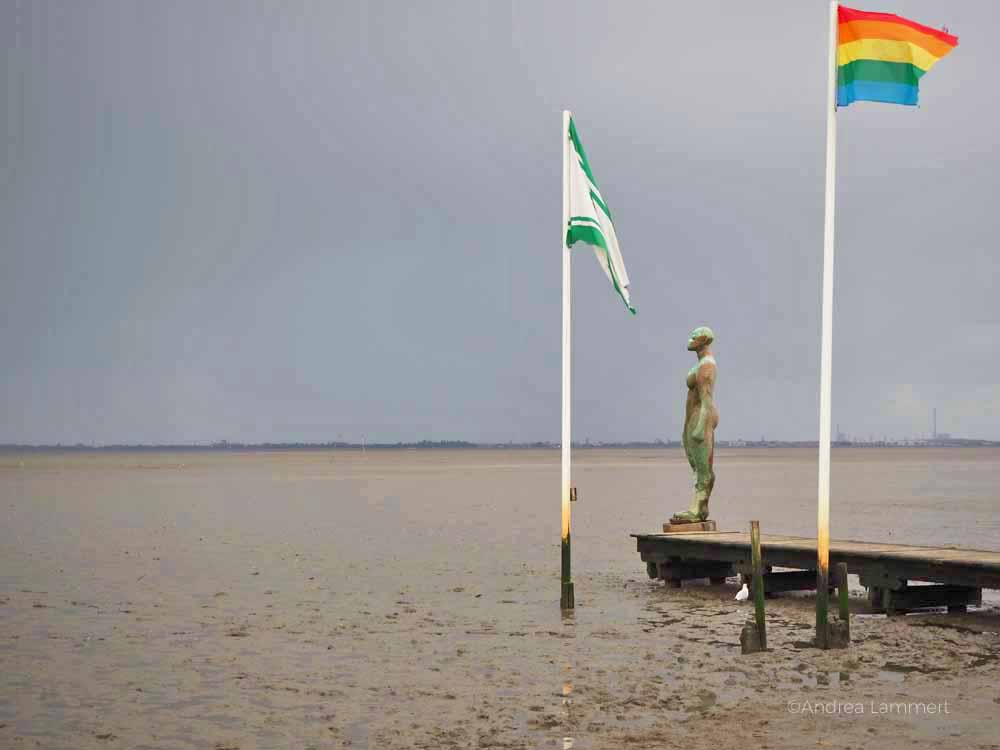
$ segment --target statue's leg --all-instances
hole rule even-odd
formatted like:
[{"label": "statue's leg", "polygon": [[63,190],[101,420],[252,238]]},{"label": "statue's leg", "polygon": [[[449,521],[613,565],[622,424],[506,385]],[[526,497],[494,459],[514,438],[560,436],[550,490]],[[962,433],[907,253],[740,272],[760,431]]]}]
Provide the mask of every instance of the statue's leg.
[{"label": "statue's leg", "polygon": [[691,510],[702,520],[708,519],[708,503],[714,481],[714,477],[711,466],[713,455],[712,447],[709,434],[706,434],[706,440],[698,446],[696,453],[697,476],[693,501]]},{"label": "statue's leg", "polygon": [[711,489],[712,476],[710,463],[711,449],[710,435],[706,433],[706,440],[701,442],[688,439],[685,433],[684,440],[685,449],[690,464],[695,475],[694,493],[689,510],[674,515],[673,520],[688,521],[699,521],[706,520],[708,516],[707,502]]},{"label": "statue's leg", "polygon": [[709,475],[707,493],[705,500],[706,512],[707,516],[707,504],[714,488],[716,477],[714,470],[714,429],[707,431],[706,438],[706,443],[708,447],[708,471]]},{"label": "statue's leg", "polygon": [[682,436],[682,444],[690,466],[693,472],[697,471],[695,459],[692,450],[692,441],[689,440],[686,428]]}]

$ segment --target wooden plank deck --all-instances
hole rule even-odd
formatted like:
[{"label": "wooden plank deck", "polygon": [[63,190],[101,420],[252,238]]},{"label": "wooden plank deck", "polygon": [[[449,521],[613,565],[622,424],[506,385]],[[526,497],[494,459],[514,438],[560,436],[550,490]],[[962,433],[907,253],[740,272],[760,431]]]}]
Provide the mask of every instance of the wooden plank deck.
[{"label": "wooden plank deck", "polygon": [[[908,581],[917,581],[980,588],[1000,589],[1000,552],[959,548],[950,546],[938,547],[832,540],[830,544],[830,564],[831,570],[840,562],[846,563],[850,573],[860,575],[864,585],[893,588]],[[703,562],[732,564],[738,570],[750,564],[750,540],[747,532],[692,532],[680,534],[633,534],[643,561],[655,564],[694,565]],[[762,555],[765,566],[810,570],[816,567],[816,538],[775,535],[762,535]]]}]

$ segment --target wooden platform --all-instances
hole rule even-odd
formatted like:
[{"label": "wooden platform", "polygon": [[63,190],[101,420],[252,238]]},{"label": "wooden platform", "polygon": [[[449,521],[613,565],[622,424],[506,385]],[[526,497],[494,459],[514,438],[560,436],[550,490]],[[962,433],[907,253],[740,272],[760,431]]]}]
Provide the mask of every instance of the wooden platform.
[{"label": "wooden platform", "polygon": [[[891,612],[925,607],[944,606],[956,610],[981,602],[981,588],[1000,589],[1000,552],[944,547],[932,547],[847,541],[831,541],[830,554],[831,574],[839,562],[846,562],[849,573],[858,575],[862,584],[868,587],[873,607]],[[750,573],[750,542],[748,532],[692,532],[681,534],[634,534],[638,550],[650,576],[679,587],[684,580],[706,578],[719,582],[727,576]],[[815,589],[816,538],[770,535],[762,535],[762,558],[767,572],[765,582],[765,593]],[[910,582],[941,584],[935,587],[909,586]],[[776,572],[772,568],[788,568],[789,572]]]}]

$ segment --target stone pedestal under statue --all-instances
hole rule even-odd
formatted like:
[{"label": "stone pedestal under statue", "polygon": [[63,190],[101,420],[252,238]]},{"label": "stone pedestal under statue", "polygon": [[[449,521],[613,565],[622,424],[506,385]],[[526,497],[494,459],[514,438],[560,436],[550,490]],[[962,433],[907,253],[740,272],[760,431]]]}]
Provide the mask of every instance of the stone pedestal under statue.
[{"label": "stone pedestal under statue", "polygon": [[709,531],[717,531],[716,522],[711,520],[697,522],[667,522],[663,524],[663,533],[685,533]]}]

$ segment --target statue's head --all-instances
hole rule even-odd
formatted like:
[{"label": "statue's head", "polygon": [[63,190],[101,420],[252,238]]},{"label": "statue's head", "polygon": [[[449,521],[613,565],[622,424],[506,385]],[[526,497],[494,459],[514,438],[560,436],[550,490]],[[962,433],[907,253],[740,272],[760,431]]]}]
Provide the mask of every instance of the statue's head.
[{"label": "statue's head", "polygon": [[694,329],[690,334],[687,349],[690,351],[696,351],[711,344],[714,340],[714,333],[709,327],[703,326]]}]

